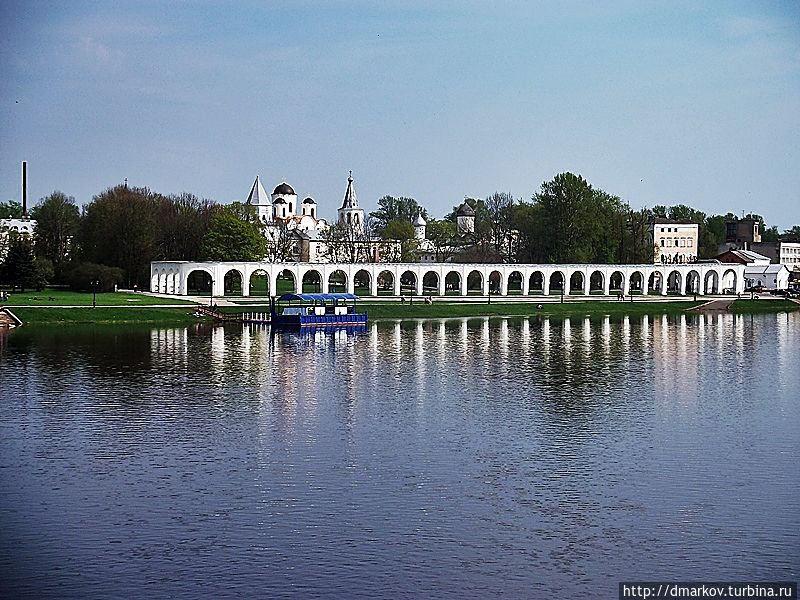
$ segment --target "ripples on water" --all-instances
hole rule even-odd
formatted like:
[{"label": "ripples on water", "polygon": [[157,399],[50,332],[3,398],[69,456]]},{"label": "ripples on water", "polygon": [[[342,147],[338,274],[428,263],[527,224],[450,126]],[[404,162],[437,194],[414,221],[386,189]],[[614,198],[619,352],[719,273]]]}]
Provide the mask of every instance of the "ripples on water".
[{"label": "ripples on water", "polygon": [[371,324],[366,334],[269,335],[269,329],[196,326],[189,329],[22,329],[0,338],[0,563],[3,585],[11,594],[38,597],[522,597],[615,597],[619,580],[797,580],[798,572],[800,409],[800,314],[759,316],[715,316],[431,321]]}]

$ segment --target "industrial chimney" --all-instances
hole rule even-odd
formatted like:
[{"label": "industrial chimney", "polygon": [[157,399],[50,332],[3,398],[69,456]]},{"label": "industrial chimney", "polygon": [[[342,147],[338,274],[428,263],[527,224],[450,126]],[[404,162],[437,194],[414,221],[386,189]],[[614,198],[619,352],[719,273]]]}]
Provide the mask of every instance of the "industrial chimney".
[{"label": "industrial chimney", "polygon": [[27,162],[22,160],[22,200],[23,218],[26,219],[28,218],[27,205]]}]

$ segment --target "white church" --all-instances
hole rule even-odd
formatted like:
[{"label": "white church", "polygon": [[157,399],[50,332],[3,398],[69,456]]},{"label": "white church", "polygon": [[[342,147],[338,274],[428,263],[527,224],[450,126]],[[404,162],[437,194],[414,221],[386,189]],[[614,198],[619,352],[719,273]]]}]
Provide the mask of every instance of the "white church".
[{"label": "white church", "polygon": [[[317,203],[312,197],[308,196],[300,202],[294,188],[285,181],[277,185],[271,194],[267,194],[258,175],[245,203],[254,206],[259,219],[266,227],[265,234],[272,244],[280,244],[282,236],[288,236],[289,254],[286,258],[301,262],[329,262],[330,254],[323,234],[332,226],[327,220],[319,217]],[[337,211],[337,222],[348,226],[351,231],[362,235],[365,222],[365,211],[358,204],[351,170],[342,204]],[[371,254],[377,259],[379,252],[379,245],[377,241],[372,244]]]}]

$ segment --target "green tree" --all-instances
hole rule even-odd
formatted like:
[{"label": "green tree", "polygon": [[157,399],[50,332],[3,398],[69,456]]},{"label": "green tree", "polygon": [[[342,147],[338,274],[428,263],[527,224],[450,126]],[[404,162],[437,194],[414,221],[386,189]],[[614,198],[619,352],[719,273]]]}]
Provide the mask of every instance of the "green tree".
[{"label": "green tree", "polygon": [[452,221],[431,219],[427,221],[426,232],[426,238],[432,246],[435,256],[436,262],[445,262],[451,259],[457,251],[457,244],[456,225]]},{"label": "green tree", "polygon": [[781,236],[777,226],[773,226],[762,230],[761,236],[762,242],[775,242],[779,241]]},{"label": "green tree", "polygon": [[55,274],[60,276],[64,266],[69,259],[73,240],[78,232],[80,220],[80,213],[73,197],[69,197],[59,191],[55,191],[41,200],[31,211],[31,217],[36,220],[35,237],[35,251],[38,256],[46,258],[52,263]]},{"label": "green tree", "polygon": [[415,228],[410,222],[403,218],[396,218],[388,223],[383,230],[382,238],[386,240],[391,240],[399,242],[400,248],[399,256],[385,257],[390,258],[394,262],[398,261],[405,262],[413,262],[418,259],[417,254],[419,247],[419,243],[415,236]]},{"label": "green tree", "polygon": [[156,219],[159,195],[145,188],[131,188],[121,185],[104,191],[96,197],[84,208],[79,235],[82,260],[121,268],[125,274],[125,280],[129,288],[149,279],[150,262],[159,258],[158,240],[160,233]]},{"label": "green tree", "polygon": [[23,215],[22,203],[12,200],[4,203],[0,203],[0,219],[13,218],[21,218]]},{"label": "green tree", "polygon": [[407,221],[412,225],[420,213],[427,221],[427,211],[417,203],[416,199],[405,197],[395,197],[387,195],[378,200],[378,209],[370,214],[373,230],[375,234],[382,237],[383,231],[390,222],[400,219]]},{"label": "green tree", "polygon": [[800,239],[800,225],[794,225],[794,226],[784,231],[782,235],[782,239],[787,241],[790,240],[796,240]]},{"label": "green tree", "polygon": [[201,251],[204,260],[219,261],[254,261],[261,260],[267,252],[266,240],[255,224],[241,220],[230,209],[222,208],[212,217],[210,229],[203,239]]},{"label": "green tree", "polygon": [[156,222],[158,227],[156,256],[160,260],[180,260],[195,261],[200,260],[203,238],[210,228],[211,217],[219,205],[208,199],[200,199],[190,193],[184,193],[179,195],[158,196],[154,199],[156,206]]},{"label": "green tree", "polygon": [[32,241],[26,236],[12,234],[10,240],[8,251],[0,269],[2,276],[2,281],[14,289],[18,288],[23,291],[27,288],[34,288],[40,291],[46,284],[45,273],[39,267],[34,253]]}]

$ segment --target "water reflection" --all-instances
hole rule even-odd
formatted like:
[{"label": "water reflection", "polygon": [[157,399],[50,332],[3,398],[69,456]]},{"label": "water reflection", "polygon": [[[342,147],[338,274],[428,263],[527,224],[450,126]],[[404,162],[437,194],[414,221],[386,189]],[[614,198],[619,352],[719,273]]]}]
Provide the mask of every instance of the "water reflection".
[{"label": "water reflection", "polygon": [[[23,328],[0,340],[0,518],[5,526],[0,566],[13,590],[39,597],[136,595],[192,597],[235,593],[242,596],[486,597],[615,596],[619,579],[705,579],[710,571],[722,579],[796,579],[800,502],[796,496],[800,373],[800,315],[683,314],[671,316],[573,316],[568,318],[460,319],[372,323],[363,331],[271,332],[268,327],[94,328],[40,332]],[[91,565],[92,577],[80,575],[74,564]],[[242,566],[219,577],[222,565]]]}]

